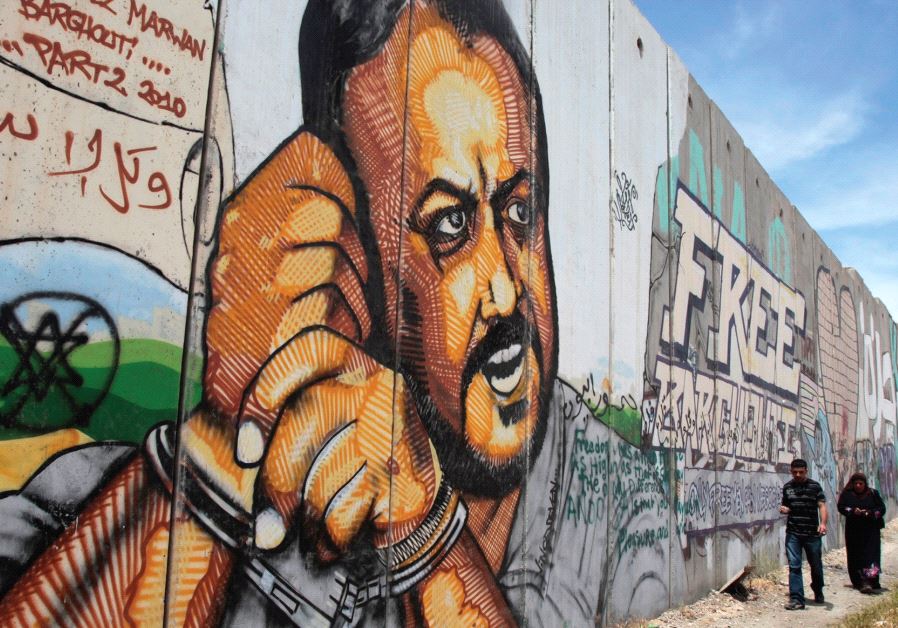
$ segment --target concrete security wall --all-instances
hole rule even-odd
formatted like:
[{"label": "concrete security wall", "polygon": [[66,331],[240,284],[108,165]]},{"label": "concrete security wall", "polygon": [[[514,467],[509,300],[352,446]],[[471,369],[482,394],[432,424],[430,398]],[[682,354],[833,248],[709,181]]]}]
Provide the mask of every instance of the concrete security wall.
[{"label": "concrete security wall", "polygon": [[629,0],[414,0],[372,3],[106,0],[13,0],[0,7],[0,616],[3,624],[429,625],[605,625],[692,601],[751,565],[764,570],[784,561],[781,492],[791,460],[804,457],[830,504],[829,549],[844,542],[835,501],[852,472],[864,471],[892,510],[898,503],[896,433],[897,326],[857,273],[841,264],[763,169],[722,113]]}]

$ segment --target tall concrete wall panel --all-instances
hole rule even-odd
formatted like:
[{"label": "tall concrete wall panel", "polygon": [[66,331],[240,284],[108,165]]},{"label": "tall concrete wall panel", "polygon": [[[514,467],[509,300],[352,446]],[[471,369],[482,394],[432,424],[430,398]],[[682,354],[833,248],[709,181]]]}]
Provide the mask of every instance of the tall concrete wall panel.
[{"label": "tall concrete wall panel", "polygon": [[793,458],[804,458],[831,506],[826,548],[844,543],[835,502],[852,473],[863,470],[891,509],[898,505],[898,458],[895,451],[898,326],[854,270],[844,267],[773,181],[711,98],[630,1],[416,0],[371,3],[94,0],[15,0],[0,8],[0,617],[3,625],[608,625],[691,601],[752,565],[769,569],[784,561],[781,492]]}]

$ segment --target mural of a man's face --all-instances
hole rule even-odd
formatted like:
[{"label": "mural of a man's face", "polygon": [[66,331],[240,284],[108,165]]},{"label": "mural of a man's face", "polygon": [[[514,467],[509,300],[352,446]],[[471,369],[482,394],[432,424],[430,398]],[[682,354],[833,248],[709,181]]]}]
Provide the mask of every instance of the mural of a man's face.
[{"label": "mural of a man's face", "polygon": [[545,208],[535,206],[534,177],[531,122],[532,102],[511,57],[493,38],[479,35],[465,41],[434,8],[416,6],[411,22],[412,46],[408,50],[409,10],[405,11],[381,54],[353,70],[348,79],[343,102],[344,132],[369,196],[371,224],[384,270],[386,320],[419,410],[428,427],[445,470],[456,487],[486,494],[501,494],[516,485],[545,433],[546,408],[555,371],[555,308]]}]

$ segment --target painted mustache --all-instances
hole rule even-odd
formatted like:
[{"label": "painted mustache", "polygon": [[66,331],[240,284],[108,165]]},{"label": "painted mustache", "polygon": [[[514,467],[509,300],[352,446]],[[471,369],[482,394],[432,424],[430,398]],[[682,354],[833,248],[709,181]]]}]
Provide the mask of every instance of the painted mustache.
[{"label": "painted mustache", "polygon": [[[526,355],[528,346],[533,350],[541,364],[541,352],[535,330],[526,320],[520,312],[515,312],[509,316],[496,321],[486,335],[478,344],[468,361],[463,374],[463,390],[467,390],[475,374],[482,373],[490,387],[500,400],[508,399],[519,387],[524,377]],[[499,408],[501,420],[507,425],[515,423],[525,416],[528,400],[524,398],[512,404]]]}]

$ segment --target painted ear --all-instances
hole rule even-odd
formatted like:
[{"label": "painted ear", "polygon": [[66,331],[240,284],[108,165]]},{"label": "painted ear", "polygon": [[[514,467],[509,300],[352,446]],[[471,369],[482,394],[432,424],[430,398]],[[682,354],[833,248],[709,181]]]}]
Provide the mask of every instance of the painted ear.
[{"label": "painted ear", "polygon": [[356,202],[349,174],[329,146],[309,131],[301,130],[264,163],[228,202],[221,217],[218,254],[209,268],[212,298],[206,333],[207,361],[204,386],[209,400],[230,417],[237,414],[245,389],[269,357],[300,332],[311,327],[325,327],[361,344],[371,332],[371,315],[364,295],[369,270],[357,226]]}]

